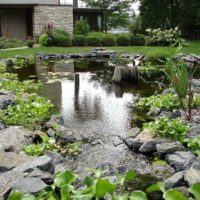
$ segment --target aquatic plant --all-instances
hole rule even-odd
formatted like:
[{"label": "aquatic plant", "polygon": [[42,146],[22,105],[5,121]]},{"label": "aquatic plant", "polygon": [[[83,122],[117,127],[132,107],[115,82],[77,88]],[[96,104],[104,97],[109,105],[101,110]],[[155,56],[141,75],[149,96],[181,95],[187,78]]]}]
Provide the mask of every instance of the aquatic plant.
[{"label": "aquatic plant", "polygon": [[[77,175],[70,171],[62,172],[57,173],[54,179],[54,183],[50,186],[39,193],[36,197],[30,194],[23,194],[19,192],[14,192],[9,196],[8,200],[41,200],[45,199],[60,200],[91,200],[93,199],[98,200],[102,199],[123,200],[148,200],[148,194],[155,191],[160,191],[163,195],[163,199],[168,200],[187,200],[188,198],[182,193],[175,189],[171,189],[167,190],[165,188],[165,183],[159,182],[147,188],[146,192],[139,190],[135,190],[130,193],[121,191],[120,188],[127,182],[135,179],[137,176],[136,172],[132,171],[128,171],[125,175],[118,175],[116,181],[112,182],[106,177],[102,178],[102,172],[98,169],[94,171],[93,176],[89,176],[85,178],[85,187],[81,187],[84,189],[76,189],[74,184],[77,179]],[[188,192],[194,196],[196,200],[200,200],[200,183],[196,183],[188,189]]]}]

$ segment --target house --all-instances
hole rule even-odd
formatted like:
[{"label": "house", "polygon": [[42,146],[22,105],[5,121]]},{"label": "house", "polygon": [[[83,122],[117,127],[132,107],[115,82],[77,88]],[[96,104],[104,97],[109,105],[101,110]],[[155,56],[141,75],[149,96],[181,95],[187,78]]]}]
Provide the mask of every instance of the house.
[{"label": "house", "polygon": [[78,8],[78,0],[68,3],[68,1],[52,0],[0,0],[0,36],[4,36],[13,37],[24,40],[28,37],[26,36],[38,37],[44,28],[48,23],[52,23],[54,27],[65,30],[70,33],[72,33],[74,24],[76,20],[82,20],[86,19],[90,25],[92,31],[102,30],[102,15],[101,11],[97,9],[85,8]]}]

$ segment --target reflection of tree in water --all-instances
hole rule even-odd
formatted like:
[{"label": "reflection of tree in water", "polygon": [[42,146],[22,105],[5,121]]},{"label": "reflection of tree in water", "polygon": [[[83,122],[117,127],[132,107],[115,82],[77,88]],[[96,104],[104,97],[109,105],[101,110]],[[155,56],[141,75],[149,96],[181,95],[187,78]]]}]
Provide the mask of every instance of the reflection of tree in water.
[{"label": "reflection of tree in water", "polygon": [[80,94],[79,96],[80,90],[80,74],[75,74],[75,90],[74,103],[74,107],[77,118],[81,121],[85,121],[86,117],[89,121],[89,119],[94,120],[102,116],[102,111],[101,98],[96,96],[93,99],[93,96],[87,94],[87,92],[84,92],[84,94],[82,98],[80,100]]}]

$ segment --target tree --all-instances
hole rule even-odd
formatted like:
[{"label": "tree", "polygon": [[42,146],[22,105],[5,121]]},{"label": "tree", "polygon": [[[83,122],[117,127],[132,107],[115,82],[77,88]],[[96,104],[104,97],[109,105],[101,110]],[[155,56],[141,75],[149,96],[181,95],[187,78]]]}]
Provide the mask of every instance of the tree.
[{"label": "tree", "polygon": [[89,7],[101,9],[101,12],[102,10],[104,17],[104,22],[103,20],[104,25],[104,29],[106,33],[107,31],[109,19],[112,15],[121,15],[128,12],[129,11],[131,7],[131,3],[135,1],[133,0],[83,0],[87,5]]},{"label": "tree", "polygon": [[144,29],[149,28],[161,28],[163,29],[174,28],[177,26],[181,29],[185,37],[186,36],[195,37],[196,31],[200,29],[200,27],[197,22],[198,14],[198,10],[200,6],[200,1],[198,0],[140,0],[140,15],[142,20],[142,24]]}]

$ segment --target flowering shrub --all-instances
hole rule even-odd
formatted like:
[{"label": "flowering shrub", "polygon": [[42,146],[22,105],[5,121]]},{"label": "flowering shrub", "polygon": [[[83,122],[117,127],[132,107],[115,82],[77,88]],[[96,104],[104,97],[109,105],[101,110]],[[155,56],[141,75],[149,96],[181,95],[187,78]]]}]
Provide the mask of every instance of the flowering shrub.
[{"label": "flowering shrub", "polygon": [[181,44],[181,45],[185,45],[185,40],[181,38],[181,32],[177,27],[173,29],[172,28],[168,30],[161,30],[160,28],[156,29],[152,29],[150,28],[146,30],[146,31],[148,35],[146,38],[146,45],[151,46],[168,46],[172,45],[177,46]]}]

